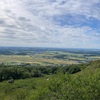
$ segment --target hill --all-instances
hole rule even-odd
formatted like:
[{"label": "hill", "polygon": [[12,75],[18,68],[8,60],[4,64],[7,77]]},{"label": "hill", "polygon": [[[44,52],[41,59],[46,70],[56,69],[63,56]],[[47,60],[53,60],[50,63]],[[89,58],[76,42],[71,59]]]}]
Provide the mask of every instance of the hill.
[{"label": "hill", "polygon": [[[63,70],[68,68],[68,66],[62,70],[60,66],[60,68],[58,71],[58,72],[50,74],[44,74],[44,76],[38,77],[34,77],[23,79],[18,79],[13,82],[15,83],[9,84],[6,80],[0,83],[0,98],[2,98],[2,100],[99,100],[100,98],[100,60],[96,60],[98,61],[93,61],[87,64],[73,65],[70,66],[72,71],[66,71],[64,74]],[[73,71],[74,68],[75,73],[68,73]],[[77,68],[80,68],[80,71],[76,71]],[[78,67],[75,67],[76,66]]]}]

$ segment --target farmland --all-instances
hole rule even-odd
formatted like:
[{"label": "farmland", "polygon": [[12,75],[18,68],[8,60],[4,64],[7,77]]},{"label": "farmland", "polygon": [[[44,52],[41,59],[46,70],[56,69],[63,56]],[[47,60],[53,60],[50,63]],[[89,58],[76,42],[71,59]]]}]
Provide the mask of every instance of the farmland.
[{"label": "farmland", "polygon": [[65,60],[55,59],[56,58],[48,59],[44,58],[40,57],[42,58],[29,56],[27,55],[28,56],[23,56],[13,55],[9,56],[1,55],[0,58],[0,62],[2,62],[8,64],[21,64],[25,63],[28,64],[26,63],[31,64],[45,65],[49,65],[54,64],[54,65],[59,64],[57,65],[62,64],[74,64],[78,62],[70,60],[69,61]]},{"label": "farmland", "polygon": [[50,49],[46,48],[16,48],[12,47],[14,48],[0,48],[0,63],[2,63],[12,65],[28,64],[33,65],[47,66],[51,65],[49,66],[63,65],[76,64],[87,63],[87,62],[100,59],[100,51],[98,50],[83,50],[79,49],[75,50],[69,49],[56,49],[48,48]]}]

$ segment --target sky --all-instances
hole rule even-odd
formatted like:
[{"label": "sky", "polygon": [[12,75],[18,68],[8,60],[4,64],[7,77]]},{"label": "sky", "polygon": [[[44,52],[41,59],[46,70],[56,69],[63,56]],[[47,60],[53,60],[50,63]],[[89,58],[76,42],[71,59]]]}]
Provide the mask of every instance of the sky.
[{"label": "sky", "polygon": [[73,48],[93,48],[100,49],[100,0],[0,0],[0,46],[11,46],[38,47],[44,47]]}]

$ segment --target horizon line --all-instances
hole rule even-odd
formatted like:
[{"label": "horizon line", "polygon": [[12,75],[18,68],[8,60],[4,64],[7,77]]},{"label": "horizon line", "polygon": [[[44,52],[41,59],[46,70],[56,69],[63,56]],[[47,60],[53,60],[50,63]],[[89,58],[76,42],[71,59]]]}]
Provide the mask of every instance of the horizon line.
[{"label": "horizon line", "polygon": [[38,47],[34,46],[0,46],[0,47],[4,47],[15,48],[13,47],[18,48],[45,48],[58,49],[89,49],[96,50],[100,50],[100,48],[83,48],[71,47],[66,48],[68,47],[49,47],[37,46]]}]

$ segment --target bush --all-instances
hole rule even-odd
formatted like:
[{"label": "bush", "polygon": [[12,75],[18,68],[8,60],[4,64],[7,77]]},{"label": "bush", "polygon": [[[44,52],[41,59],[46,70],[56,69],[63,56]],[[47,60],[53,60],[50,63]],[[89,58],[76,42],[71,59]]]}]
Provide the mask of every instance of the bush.
[{"label": "bush", "polygon": [[[63,75],[65,74],[61,75],[61,74],[57,77],[50,81],[50,82],[47,87],[44,87],[46,88],[48,88],[48,91],[47,89],[45,93],[44,91],[44,96],[43,93],[41,96],[40,94],[36,97],[39,98],[43,98],[40,100],[100,100],[100,70],[97,70],[94,72],[90,70],[91,71],[86,71],[80,74],[74,75],[75,76],[67,74]],[[38,100],[40,99],[35,99]],[[44,89],[43,87],[43,91]]]}]

